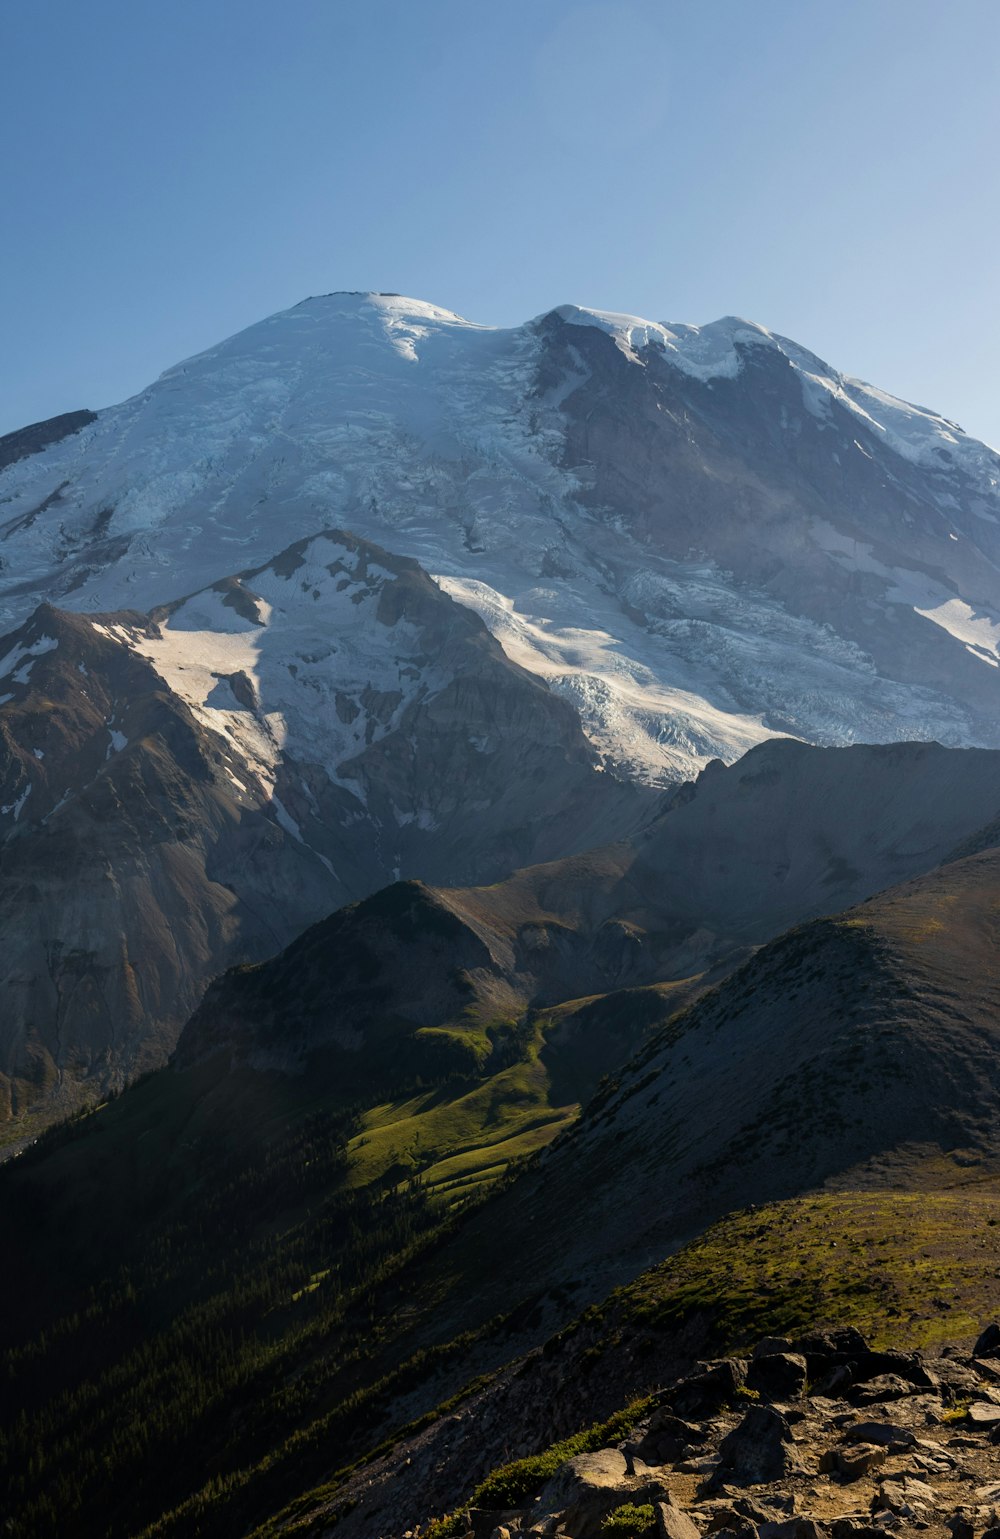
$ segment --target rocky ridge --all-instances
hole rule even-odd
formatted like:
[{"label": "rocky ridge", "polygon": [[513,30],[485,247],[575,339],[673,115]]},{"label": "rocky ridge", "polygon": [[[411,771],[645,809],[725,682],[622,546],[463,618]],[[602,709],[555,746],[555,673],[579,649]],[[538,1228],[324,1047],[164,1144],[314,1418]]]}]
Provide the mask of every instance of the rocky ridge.
[{"label": "rocky ridge", "polygon": [[[380,1539],[513,1539],[518,1534],[537,1539],[694,1539],[874,1539],[883,1534],[924,1532],[932,1539],[974,1539],[1000,1532],[1000,1366],[1000,1326],[990,1325],[971,1350],[951,1347],[936,1355],[871,1347],[855,1329],[759,1341],[749,1357],[700,1362],[685,1376],[659,1389],[626,1417],[634,1425],[614,1442],[558,1459],[558,1447],[547,1456],[498,1469],[479,1486],[474,1505],[450,1519],[412,1527],[385,1527],[386,1515],[375,1520]],[[316,1535],[333,1531],[317,1523]]]},{"label": "rocky ridge", "polygon": [[[180,1055],[185,1063],[214,1046],[229,1045],[237,1058],[284,1048],[294,1032],[306,1057],[336,1020],[344,1026],[389,1008],[421,1028],[460,1024],[463,1011],[536,1012],[583,997],[730,970],[754,948],[788,926],[859,901],[937,865],[992,818],[1000,802],[1000,756],[985,750],[949,750],[925,744],[819,749],[782,739],[761,745],[732,767],[716,763],[661,804],[665,810],[631,838],[554,862],[524,868],[503,881],[465,888],[402,884],[321,922],[288,951],[257,970],[219,978],[185,1031]],[[370,992],[344,991],[365,954]],[[451,951],[440,950],[440,926],[448,926]]]}]

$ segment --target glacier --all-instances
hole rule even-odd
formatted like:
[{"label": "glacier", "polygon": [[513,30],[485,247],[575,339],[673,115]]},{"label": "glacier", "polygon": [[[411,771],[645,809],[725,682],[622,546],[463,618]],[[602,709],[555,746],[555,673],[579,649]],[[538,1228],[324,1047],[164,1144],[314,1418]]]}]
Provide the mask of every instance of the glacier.
[{"label": "glacier", "polygon": [[[670,324],[568,305],[514,328],[485,328],[438,307],[395,294],[333,294],[306,300],[171,368],[139,395],[0,473],[0,624],[12,631],[44,600],[79,612],[154,611],[267,562],[293,542],[339,528],[418,562],[452,598],[479,614],[511,658],[571,702],[607,769],[653,785],[688,779],[714,757],[730,762],[760,740],[785,734],[824,744],[934,737],[946,743],[1000,744],[992,703],[1000,611],[1000,456],[942,417],[842,375],[807,351],[753,323],[730,317],[704,327]],[[245,639],[217,604],[196,622],[178,609],[144,654],[201,711],[210,710],[207,677],[248,670]],[[286,678],[259,681],[261,713],[245,755],[262,772],[286,732]],[[299,656],[329,641],[329,606],[305,599],[281,619]],[[398,671],[396,657],[352,662],[354,692]],[[798,478],[775,488],[774,464],[792,465]],[[316,729],[299,713],[297,739]]]}]

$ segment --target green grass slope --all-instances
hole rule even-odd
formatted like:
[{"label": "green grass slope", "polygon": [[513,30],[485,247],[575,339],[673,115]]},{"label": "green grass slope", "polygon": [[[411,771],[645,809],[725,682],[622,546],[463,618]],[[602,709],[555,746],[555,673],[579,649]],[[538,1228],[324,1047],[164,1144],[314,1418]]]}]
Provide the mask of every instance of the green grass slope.
[{"label": "green grass slope", "polygon": [[[508,1020],[478,1019],[463,988],[451,1042],[427,1052],[392,1008],[377,1021],[372,1054],[325,1039],[301,1073],[252,1066],[220,1047],[152,1075],[115,1101],[53,1134],[0,1174],[0,1217],[14,1262],[0,1273],[0,1458],[8,1531],[18,1539],[58,1535],[131,1537],[149,1525],[160,1533],[240,1533],[260,1481],[279,1499],[328,1462],[334,1450],[362,1452],[384,1429],[387,1406],[426,1384],[468,1345],[446,1330],[431,1348],[396,1357],[410,1265],[441,1246],[491,1185],[576,1118],[581,1097],[691,992],[677,986],[606,1003],[610,1029],[601,1037],[601,1000],[584,1003],[585,1028],[574,1029],[572,1009]],[[202,1530],[202,1481],[213,1491],[211,1528]],[[562,1065],[582,1030],[588,1043],[571,1071]],[[242,988],[267,986],[254,968],[240,972]],[[404,1090],[383,1100],[393,1082]]]}]

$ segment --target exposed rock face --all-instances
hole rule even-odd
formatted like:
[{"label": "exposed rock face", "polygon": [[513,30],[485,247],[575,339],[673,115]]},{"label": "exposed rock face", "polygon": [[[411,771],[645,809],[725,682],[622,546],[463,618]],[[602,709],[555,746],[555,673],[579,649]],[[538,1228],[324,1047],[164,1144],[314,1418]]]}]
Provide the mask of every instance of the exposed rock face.
[{"label": "exposed rock face", "polygon": [[47,448],[76,433],[97,420],[97,415],[89,410],[83,409],[57,416],[25,427],[0,437],[0,470]]},{"label": "exposed rock face", "polygon": [[[996,606],[1000,545],[984,514],[980,470],[987,461],[964,457],[954,436],[907,442],[905,421],[878,421],[877,393],[843,380],[837,390],[833,370],[795,345],[735,319],[702,329],[718,351],[713,366],[700,370],[684,364],[653,328],[610,318],[602,329],[585,313],[566,307],[546,318],[554,371],[575,359],[588,378],[566,402],[568,463],[591,470],[584,500],[615,515],[638,539],[675,563],[673,580],[654,571],[632,587],[678,634],[678,651],[704,666],[706,652],[720,663],[727,643],[708,602],[694,627],[682,596],[697,554],[714,574],[738,573],[744,604],[762,598],[855,646],[862,670],[932,694],[950,672],[956,695],[984,725],[997,682],[973,646],[951,664],[956,638],[941,627],[941,607],[962,590]],[[780,625],[771,624],[771,635],[733,664],[735,695],[742,705],[769,692],[774,714],[800,720],[810,707],[793,681],[779,682]],[[848,656],[828,653],[828,710],[837,713],[838,675]],[[942,493],[964,530],[961,538],[943,515]]]},{"label": "exposed rock face", "polygon": [[[398,877],[468,885],[630,834],[651,815],[654,800],[600,772],[613,765],[633,781],[663,785],[785,732],[825,743],[936,735],[951,743],[997,743],[1000,585],[998,458],[943,419],[841,377],[789,342],[742,322],[673,329],[566,307],[512,331],[489,331],[433,306],[388,295],[330,295],[298,306],[177,367],[123,406],[36,423],[0,443],[0,607],[13,660],[0,681],[9,717],[46,676],[39,602],[103,625],[101,667],[128,670],[121,650],[152,669],[134,678],[180,702],[189,732],[222,738],[206,752],[228,827],[269,819],[308,877],[243,880],[243,848],[210,835],[209,891],[186,873],[185,929],[207,933],[178,952],[175,1007],[164,1005],[166,940],[144,951],[116,952],[123,931],[102,899],[62,924],[57,891],[34,873],[24,841],[71,827],[77,784],[66,772],[50,805],[42,740],[10,749],[0,827],[16,826],[19,911],[45,910],[13,972],[7,1058],[12,1108],[121,1054],[112,1082],[150,1058],[134,1039],[140,1014],[161,1050],[211,971],[289,938],[295,926]],[[825,814],[798,802],[794,754],[753,760],[742,774],[775,776],[772,787],[701,782],[686,820],[627,860],[629,891],[549,904],[533,897],[520,923],[513,966],[544,1001],[703,970],[807,915],[842,907],[941,858],[946,837],[968,837],[1000,807],[975,764],[926,796],[937,830],[891,804],[896,768],[822,786]],[[117,784],[123,818],[139,826],[120,719],[104,718],[117,769],[86,762],[91,780]],[[100,1049],[64,1047],[67,990],[103,1018]],[[65,980],[37,992],[46,968]],[[86,754],[100,754],[96,718]],[[871,815],[853,816],[863,792]]]},{"label": "exposed rock face", "polygon": [[804,1357],[799,1354],[787,1353],[763,1353],[754,1357],[749,1366],[747,1378],[747,1388],[757,1393],[765,1400],[786,1402],[796,1400],[804,1389],[807,1378],[807,1365]]},{"label": "exposed rock face", "polygon": [[624,1455],[618,1450],[609,1448],[570,1459],[557,1476],[544,1487],[538,1497],[531,1514],[532,1526],[555,1533],[559,1527],[581,1539],[600,1539],[604,1523],[611,1512],[629,1500],[636,1502],[654,1495],[667,1494],[651,1485],[650,1481],[629,1473]]},{"label": "exposed rock face", "polygon": [[713,1477],[714,1484],[756,1485],[769,1483],[805,1469],[804,1462],[794,1446],[794,1440],[787,1420],[775,1408],[768,1406],[754,1406],[748,1410],[740,1423],[724,1437],[719,1445],[719,1461]]},{"label": "exposed rock face", "polygon": [[4,1012],[0,1030],[0,1118],[55,1097],[51,1111],[68,1109],[85,1081],[98,1092],[162,1061],[211,977],[227,966],[277,951],[313,920],[409,871],[451,881],[500,878],[517,864],[583,846],[610,831],[628,830],[656,807],[656,796],[602,774],[569,706],[508,660],[477,618],[445,596],[417,566],[345,536],[326,535],[292,548],[274,562],[155,613],[81,616],[43,606],[0,646],[0,908],[5,930]]},{"label": "exposed rock face", "polygon": [[5,940],[3,968],[4,1009],[0,1045],[0,1111],[11,1116],[49,1096],[53,1111],[70,1109],[83,1081],[103,1090],[161,1061],[210,976],[232,960],[258,955],[295,932],[329,891],[325,874],[305,849],[258,806],[234,796],[226,778],[226,744],[207,735],[147,663],[102,634],[87,620],[44,608],[9,644],[26,660],[14,672],[29,674],[0,713],[0,910]]}]

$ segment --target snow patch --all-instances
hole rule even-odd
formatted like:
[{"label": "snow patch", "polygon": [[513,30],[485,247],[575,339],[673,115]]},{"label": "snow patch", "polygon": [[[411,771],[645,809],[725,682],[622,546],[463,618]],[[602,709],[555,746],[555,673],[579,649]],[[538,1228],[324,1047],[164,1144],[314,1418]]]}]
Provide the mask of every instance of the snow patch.
[{"label": "snow patch", "polygon": [[18,643],[0,661],[0,677],[5,677],[11,674],[13,669],[18,669],[13,674],[13,681],[22,684],[27,684],[31,667],[36,659],[56,649],[59,644],[57,639],[43,634],[33,642],[26,645]]},{"label": "snow patch", "polygon": [[290,815],[279,798],[272,792],[270,800],[270,805],[274,812],[275,818],[279,825],[300,843],[304,843],[302,833],[298,824]]},{"label": "snow patch", "polygon": [[934,607],[923,609],[915,606],[915,612],[943,629],[963,644],[972,655],[994,667],[1000,666],[1000,619],[981,611],[974,610],[971,605],[958,598],[950,598]]},{"label": "snow patch", "polygon": [[5,815],[9,815],[13,812],[14,822],[18,820],[25,804],[31,793],[32,787],[30,782],[15,802],[6,805],[0,806],[0,814]]}]

